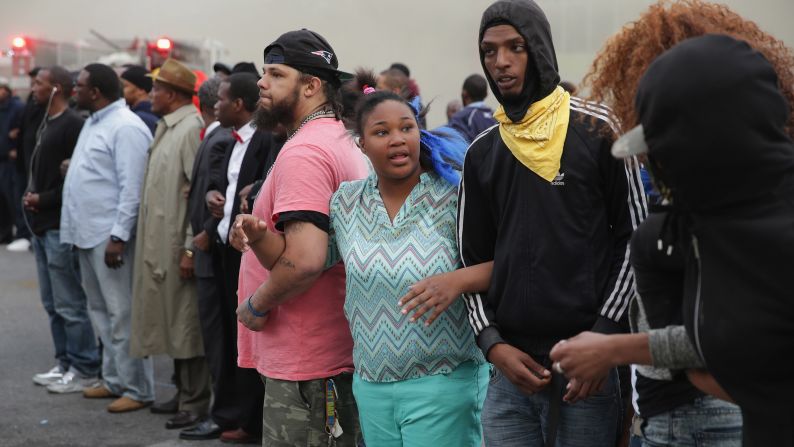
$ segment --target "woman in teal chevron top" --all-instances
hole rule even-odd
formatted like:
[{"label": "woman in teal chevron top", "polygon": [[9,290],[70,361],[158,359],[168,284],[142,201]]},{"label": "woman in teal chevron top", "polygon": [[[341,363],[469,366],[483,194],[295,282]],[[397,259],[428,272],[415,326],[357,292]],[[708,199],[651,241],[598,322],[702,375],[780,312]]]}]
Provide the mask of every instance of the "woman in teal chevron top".
[{"label": "woman in teal chevron top", "polygon": [[389,92],[375,92],[363,83],[360,72],[358,82],[364,93],[357,106],[355,124],[360,146],[371,162],[374,172],[366,179],[342,184],[331,200],[331,232],[346,269],[346,290],[345,311],[354,340],[354,393],[359,409],[362,432],[367,446],[481,446],[480,415],[487,385],[489,368],[475,342],[461,293],[486,290],[490,279],[490,263],[462,270],[456,238],[457,186],[466,143],[454,132],[434,134],[420,130],[414,110],[401,97]]},{"label": "woman in teal chevron top", "polygon": [[[355,125],[361,149],[371,162],[373,173],[366,179],[342,184],[331,200],[329,264],[344,260],[346,273],[345,311],[354,341],[353,355],[356,372],[353,387],[366,446],[378,447],[480,447],[482,443],[480,416],[489,378],[489,367],[477,346],[461,294],[488,289],[492,263],[461,269],[456,230],[459,173],[467,143],[454,131],[432,133],[419,130],[416,113],[404,99],[390,92],[374,92],[372,74],[359,72],[357,82],[363,92],[356,109]],[[236,223],[229,241],[240,249],[252,248],[265,268],[271,268],[284,249],[283,236],[267,233],[261,222]]]}]

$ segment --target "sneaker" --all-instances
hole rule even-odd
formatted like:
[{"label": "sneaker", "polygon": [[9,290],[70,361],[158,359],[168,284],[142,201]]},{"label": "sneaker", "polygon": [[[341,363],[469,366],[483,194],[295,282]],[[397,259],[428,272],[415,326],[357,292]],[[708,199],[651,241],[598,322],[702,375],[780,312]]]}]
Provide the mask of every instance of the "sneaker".
[{"label": "sneaker", "polygon": [[98,381],[97,377],[84,377],[74,370],[71,369],[65,373],[61,379],[47,386],[47,390],[51,393],[56,393],[61,394],[82,392],[87,388],[94,386]]},{"label": "sneaker", "polygon": [[38,385],[47,386],[57,381],[63,377],[65,371],[59,364],[50,370],[44,373],[40,373],[33,376],[33,382]]},{"label": "sneaker", "polygon": [[6,247],[8,251],[15,252],[27,252],[30,248],[31,244],[29,240],[24,238],[19,238],[12,242]]}]

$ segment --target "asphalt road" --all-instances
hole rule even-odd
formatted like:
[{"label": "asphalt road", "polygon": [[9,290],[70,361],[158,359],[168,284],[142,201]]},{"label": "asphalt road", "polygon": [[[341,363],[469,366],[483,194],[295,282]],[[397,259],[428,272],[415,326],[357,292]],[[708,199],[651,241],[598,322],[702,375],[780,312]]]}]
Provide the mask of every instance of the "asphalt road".
[{"label": "asphalt road", "polygon": [[[30,253],[11,253],[0,245],[0,447],[48,447],[97,446],[120,447],[162,447],[181,446],[215,447],[228,445],[217,441],[182,441],[178,439],[178,430],[165,430],[164,425],[169,416],[151,414],[148,409],[124,414],[111,414],[104,409],[111,400],[91,400],[83,398],[81,394],[56,395],[48,393],[45,388],[35,385],[31,379],[34,374],[48,370],[55,364],[47,317],[40,300],[34,256]],[[169,399],[176,390],[170,383],[172,364],[168,357],[156,357],[155,362],[156,395],[158,401]]]}]

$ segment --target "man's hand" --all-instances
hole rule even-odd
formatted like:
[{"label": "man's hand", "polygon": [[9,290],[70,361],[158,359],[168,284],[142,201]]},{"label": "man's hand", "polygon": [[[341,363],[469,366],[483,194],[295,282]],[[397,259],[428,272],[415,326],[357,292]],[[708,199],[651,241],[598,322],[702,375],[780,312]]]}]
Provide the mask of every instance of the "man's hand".
[{"label": "man's hand", "polygon": [[105,257],[105,262],[106,266],[112,269],[117,269],[121,267],[124,263],[123,258],[123,253],[125,244],[126,243],[122,241],[116,242],[109,240],[106,246]]},{"label": "man's hand", "polygon": [[31,212],[36,213],[39,211],[38,207],[39,205],[40,197],[38,193],[27,192],[23,198],[23,205],[25,209]]},{"label": "man's hand", "polygon": [[210,248],[210,241],[209,236],[206,230],[202,230],[199,234],[194,237],[192,241],[194,246],[200,250],[204,252],[208,252]]},{"label": "man's hand", "polygon": [[238,194],[240,198],[240,213],[245,214],[250,213],[249,206],[247,198],[251,191],[253,184],[250,184],[241,189],[241,190]]},{"label": "man's hand", "polygon": [[571,379],[568,384],[566,393],[563,398],[564,401],[573,404],[582,400],[586,399],[597,392],[601,391],[606,381],[607,375],[602,378],[593,381],[581,382],[576,379]]},{"label": "man's hand", "polygon": [[436,319],[457,299],[461,296],[462,291],[458,290],[455,282],[451,280],[453,274],[449,273],[444,273],[424,279],[410,286],[407,294],[400,298],[398,305],[403,307],[402,314],[407,314],[416,308],[416,311],[410,319],[411,322],[415,322],[430,309],[435,309],[425,323],[427,327]]},{"label": "man's hand", "polygon": [[[267,321],[268,317],[267,315],[263,317],[257,317],[252,314],[248,308],[248,300],[244,300],[239,304],[236,312],[238,321],[251,331],[261,331]],[[255,298],[252,298],[252,306],[256,307],[256,302]]]},{"label": "man's hand", "polygon": [[610,336],[593,332],[583,332],[570,339],[561,341],[554,346],[550,353],[551,360],[561,368],[563,374],[570,379],[576,379],[580,383],[600,381],[616,366]]},{"label": "man's hand", "polygon": [[229,234],[229,243],[236,249],[241,252],[249,251],[251,245],[259,241],[267,233],[267,225],[264,221],[250,214],[238,214]]},{"label": "man's hand", "polygon": [[692,384],[701,391],[722,400],[729,402],[734,402],[730,395],[723,389],[715,379],[707,370],[699,369],[691,369],[686,371],[687,377]]},{"label": "man's hand", "polygon": [[16,160],[18,156],[18,153],[17,149],[10,149],[8,153],[8,157],[9,161],[14,161]]},{"label": "man's hand", "polygon": [[70,159],[64,159],[60,165],[60,172],[62,177],[65,178],[67,173],[70,166]]},{"label": "man's hand", "polygon": [[611,369],[616,367],[613,349],[610,343],[610,336],[593,332],[584,332],[572,338],[561,341],[555,345],[550,354],[550,358],[563,374],[570,379],[567,390],[563,400],[569,403],[576,403],[601,390]]},{"label": "man's hand", "polygon": [[540,391],[550,384],[551,376],[551,372],[547,370],[533,360],[529,355],[518,349],[505,343],[500,343],[493,346],[488,353],[488,360],[492,363],[505,375],[508,380],[521,390],[524,394],[531,395]]},{"label": "man's hand", "polygon": [[14,128],[9,131],[8,135],[11,140],[15,139],[19,136],[20,132],[20,128]]},{"label": "man's hand", "polygon": [[192,257],[190,257],[185,253],[183,253],[179,264],[180,276],[183,280],[187,280],[193,278],[194,270],[194,265]]},{"label": "man's hand", "polygon": [[209,210],[211,214],[214,218],[221,219],[224,217],[224,212],[225,198],[223,194],[216,190],[212,190],[207,192],[205,199]]}]

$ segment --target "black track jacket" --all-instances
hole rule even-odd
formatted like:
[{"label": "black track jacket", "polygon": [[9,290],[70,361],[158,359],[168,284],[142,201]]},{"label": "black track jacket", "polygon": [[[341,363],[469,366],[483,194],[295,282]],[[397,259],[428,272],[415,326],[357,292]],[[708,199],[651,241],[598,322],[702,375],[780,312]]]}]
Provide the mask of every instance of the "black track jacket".
[{"label": "black track jacket", "polygon": [[[612,157],[608,110],[572,97],[569,125],[563,151],[559,175],[550,183],[530,171],[515,158],[502,140],[497,125],[482,133],[471,145],[466,156],[459,195],[458,232],[462,261],[467,266],[494,260],[494,269],[488,293],[465,294],[470,320],[480,347],[486,355],[495,343],[505,342],[535,356],[546,356],[555,342],[587,330],[609,333],[627,331],[626,319],[628,304],[634,293],[634,279],[629,263],[629,238],[646,214],[646,204],[636,160],[620,161]],[[555,88],[559,80],[548,23],[540,8],[527,8],[528,2],[501,1],[494,4],[484,14],[479,39],[491,23],[511,23],[527,41],[530,61],[525,84],[540,92],[525,92],[530,97],[543,98]],[[508,117],[523,117],[528,106],[514,103],[506,106]],[[486,69],[486,75],[497,98],[504,103]]]}]

